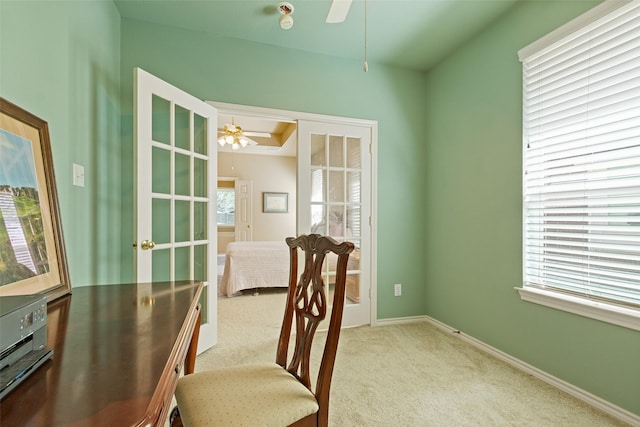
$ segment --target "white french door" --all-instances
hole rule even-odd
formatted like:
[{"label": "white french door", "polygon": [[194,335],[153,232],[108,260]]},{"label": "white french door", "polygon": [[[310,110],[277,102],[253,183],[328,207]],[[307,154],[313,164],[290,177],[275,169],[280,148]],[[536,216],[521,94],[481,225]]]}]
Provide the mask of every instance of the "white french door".
[{"label": "white french door", "polygon": [[[372,201],[371,196],[371,153],[372,127],[366,126],[298,120],[298,233],[311,232],[330,236],[339,241],[352,241],[356,248],[349,258],[347,277],[346,300],[343,317],[343,326],[369,324],[371,320],[370,304],[371,272],[371,227],[370,222]],[[335,276],[336,260],[329,258],[324,267],[324,282],[331,284]]]},{"label": "white french door", "polygon": [[203,280],[204,288],[200,300],[202,317],[198,353],[211,347],[217,342],[217,323],[216,256],[217,252],[216,205],[216,187],[217,167],[216,126],[217,110],[212,106],[136,67],[134,71],[136,159],[136,280],[140,283],[162,281]]}]

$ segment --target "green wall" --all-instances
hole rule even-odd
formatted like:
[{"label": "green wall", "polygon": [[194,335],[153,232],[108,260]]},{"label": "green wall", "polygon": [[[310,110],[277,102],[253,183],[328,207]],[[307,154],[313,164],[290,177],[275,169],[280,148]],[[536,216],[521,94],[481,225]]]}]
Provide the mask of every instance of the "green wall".
[{"label": "green wall", "polygon": [[507,14],[428,73],[426,92],[427,107],[424,119],[427,124],[426,181],[422,188],[426,195],[425,213],[426,217],[426,313],[431,316],[511,355],[634,413],[640,414],[640,332],[635,331],[522,301],[514,288],[522,284],[521,111],[521,66],[517,57],[518,50],[599,2],[546,2],[526,1],[517,5]]},{"label": "green wall", "polygon": [[[379,125],[378,156],[378,318],[386,318],[419,315],[424,314],[424,238],[423,206],[425,194],[418,188],[424,180],[424,99],[415,95],[424,92],[423,74],[369,63],[369,72],[364,74],[361,62],[344,60],[331,57],[217,37],[211,35],[135,21],[122,20],[122,43],[123,157],[122,193],[126,194],[123,209],[122,242],[132,242],[131,189],[133,165],[129,164],[133,150],[131,132],[132,78],[134,67],[140,67],[202,99],[280,109],[377,120]],[[122,260],[124,280],[131,277],[131,260],[125,246]],[[393,283],[403,283],[403,297],[393,297]]]},{"label": "green wall", "polygon": [[[120,108],[119,104],[120,68],[120,16],[112,1],[22,1],[0,0],[0,95],[48,122],[64,234],[72,286],[118,282],[120,278],[120,239],[115,231],[120,229]],[[85,188],[72,186],[72,163],[85,166]]]},{"label": "green wall", "polygon": [[[61,212],[73,286],[133,280],[133,215],[132,68],[139,66],[203,99],[375,120],[379,122],[378,167],[378,319],[427,314],[497,348],[634,413],[640,414],[640,333],[522,301],[514,289],[521,284],[521,81],[517,50],[598,2],[523,2],[426,75],[373,63],[365,75],[361,63],[121,19],[112,1],[0,1],[0,94],[49,122]],[[71,163],[79,163],[86,167],[85,189],[71,186]],[[393,297],[393,283],[403,283],[403,297]]]}]

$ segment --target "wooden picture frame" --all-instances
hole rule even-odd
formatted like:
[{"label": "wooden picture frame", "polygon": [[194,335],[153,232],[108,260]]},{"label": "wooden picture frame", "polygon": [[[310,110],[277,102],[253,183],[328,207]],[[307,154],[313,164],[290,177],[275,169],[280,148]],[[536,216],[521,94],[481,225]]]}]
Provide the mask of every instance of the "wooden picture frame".
[{"label": "wooden picture frame", "polygon": [[288,213],[288,193],[264,192],[263,195],[263,213]]},{"label": "wooden picture frame", "polygon": [[5,99],[0,97],[0,260],[0,296],[34,294],[46,294],[49,301],[71,292],[61,220],[59,211],[48,124],[43,120]]}]

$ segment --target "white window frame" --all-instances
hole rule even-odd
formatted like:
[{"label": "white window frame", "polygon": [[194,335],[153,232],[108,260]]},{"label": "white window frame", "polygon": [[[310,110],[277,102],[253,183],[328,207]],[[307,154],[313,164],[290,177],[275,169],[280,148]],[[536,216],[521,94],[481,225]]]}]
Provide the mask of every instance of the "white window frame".
[{"label": "white window frame", "polygon": [[[226,192],[233,193],[234,195],[234,201],[235,199],[235,188],[231,187],[218,187],[217,191],[220,193],[221,192]],[[234,219],[232,223],[221,223],[217,220],[217,227],[228,227],[232,228],[235,227],[235,211],[234,213]],[[216,217],[218,218],[219,213],[217,211]]]},{"label": "white window frame", "polygon": [[[523,281],[523,286],[517,289],[522,300],[550,307],[610,323],[636,330],[640,330],[640,308],[632,305],[619,305],[589,298],[584,296],[570,294],[551,289],[547,289],[543,286],[532,286]],[[633,3],[638,4],[639,0],[607,0],[591,10],[540,39],[520,50],[518,54],[521,61],[582,29],[603,17],[615,11],[621,7],[625,7]],[[527,243],[526,230],[527,203],[523,200],[523,279],[526,273],[526,247]],[[523,170],[525,164],[526,148],[523,148]],[[526,182],[523,176],[523,186]],[[523,188],[523,198],[525,193]]]}]

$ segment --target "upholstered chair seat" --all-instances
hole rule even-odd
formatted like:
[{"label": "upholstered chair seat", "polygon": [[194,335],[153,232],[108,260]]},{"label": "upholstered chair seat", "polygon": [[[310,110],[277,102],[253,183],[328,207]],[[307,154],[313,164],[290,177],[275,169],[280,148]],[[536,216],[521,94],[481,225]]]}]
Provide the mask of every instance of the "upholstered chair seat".
[{"label": "upholstered chair seat", "polygon": [[248,427],[263,426],[283,427],[289,425],[318,411],[319,406],[313,393],[284,368],[275,363],[266,363],[251,365],[240,365],[227,368],[208,371],[186,376],[179,382],[175,394],[180,410],[182,421],[185,426],[244,426]]}]

